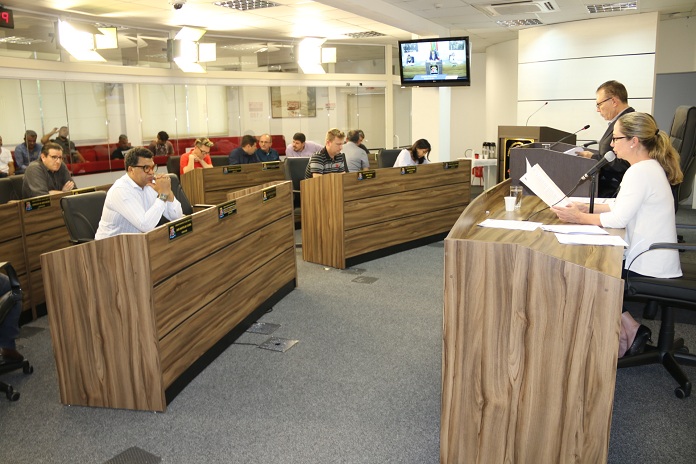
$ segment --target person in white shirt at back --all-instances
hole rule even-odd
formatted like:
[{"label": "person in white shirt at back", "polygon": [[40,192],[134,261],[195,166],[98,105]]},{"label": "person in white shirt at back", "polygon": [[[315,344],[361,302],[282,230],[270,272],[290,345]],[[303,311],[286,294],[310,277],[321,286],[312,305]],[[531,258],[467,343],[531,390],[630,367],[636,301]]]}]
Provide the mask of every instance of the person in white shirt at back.
[{"label": "person in white shirt at back", "polygon": [[170,221],[183,217],[181,204],[175,197],[171,189],[171,178],[166,174],[156,174],[157,166],[153,160],[153,153],[144,147],[140,147],[131,150],[125,154],[125,165],[126,173],[115,182],[108,191],[95,239],[100,239],[125,233],[142,233],[147,232],[155,228],[163,215]]},{"label": "person in white shirt at back", "polygon": [[426,139],[418,139],[410,148],[401,150],[395,162],[393,167],[400,167],[421,164],[429,164],[430,162],[428,157],[432,147]]}]

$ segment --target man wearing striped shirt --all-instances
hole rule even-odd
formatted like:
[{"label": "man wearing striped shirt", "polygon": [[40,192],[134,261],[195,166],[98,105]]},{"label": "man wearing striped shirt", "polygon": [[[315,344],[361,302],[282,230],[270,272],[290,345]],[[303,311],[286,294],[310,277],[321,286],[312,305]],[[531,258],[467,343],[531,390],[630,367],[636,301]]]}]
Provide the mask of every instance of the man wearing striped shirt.
[{"label": "man wearing striped shirt", "polygon": [[157,166],[154,162],[152,151],[143,147],[130,150],[125,156],[125,165],[126,173],[114,183],[108,191],[95,239],[100,239],[125,233],[142,233],[147,232],[155,228],[163,215],[170,221],[183,217],[181,204],[175,197],[171,189],[171,178],[166,174],[156,174]]},{"label": "man wearing striped shirt", "polygon": [[330,173],[337,173],[348,172],[345,156],[341,151],[344,143],[345,133],[335,128],[328,131],[326,137],[325,147],[318,152],[311,156],[305,172],[305,178],[307,179]]}]

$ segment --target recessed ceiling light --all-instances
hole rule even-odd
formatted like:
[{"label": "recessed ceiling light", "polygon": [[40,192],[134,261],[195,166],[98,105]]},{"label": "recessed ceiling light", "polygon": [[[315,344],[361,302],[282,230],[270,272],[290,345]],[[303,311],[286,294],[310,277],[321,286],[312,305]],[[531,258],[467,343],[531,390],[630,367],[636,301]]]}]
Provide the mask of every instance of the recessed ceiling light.
[{"label": "recessed ceiling light", "polygon": [[592,14],[599,13],[616,12],[620,11],[633,10],[637,10],[637,1],[632,2],[622,2],[620,3],[606,4],[586,5],[588,12]]},{"label": "recessed ceiling light", "polygon": [[346,33],[347,34],[343,34],[352,38],[359,38],[378,37],[385,36],[385,34],[374,31],[365,31],[367,32]]},{"label": "recessed ceiling light", "polygon": [[261,0],[231,0],[229,1],[222,1],[214,2],[215,5],[237,10],[244,11],[253,10],[278,6],[280,4],[269,1]]}]

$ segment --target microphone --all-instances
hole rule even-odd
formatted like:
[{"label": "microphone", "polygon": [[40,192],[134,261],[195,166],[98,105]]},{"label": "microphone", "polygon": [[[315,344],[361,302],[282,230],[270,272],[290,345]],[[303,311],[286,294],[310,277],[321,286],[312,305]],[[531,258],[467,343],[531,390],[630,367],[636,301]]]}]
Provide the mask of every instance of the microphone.
[{"label": "microphone", "polygon": [[588,124],[571,134],[569,134],[562,138],[556,142],[555,142],[547,149],[550,149],[554,147],[558,144],[571,137],[581,131],[588,129],[591,126]]},{"label": "microphone", "polygon": [[616,159],[616,154],[612,151],[608,151],[601,160],[594,165],[591,169],[580,178],[580,183],[586,180],[592,176],[596,173],[603,167],[609,163],[610,163]]},{"label": "microphone", "polygon": [[545,102],[545,103],[531,114],[527,119],[525,125],[526,127],[528,124],[528,122],[531,117],[541,110],[544,106],[548,105],[548,102]]}]

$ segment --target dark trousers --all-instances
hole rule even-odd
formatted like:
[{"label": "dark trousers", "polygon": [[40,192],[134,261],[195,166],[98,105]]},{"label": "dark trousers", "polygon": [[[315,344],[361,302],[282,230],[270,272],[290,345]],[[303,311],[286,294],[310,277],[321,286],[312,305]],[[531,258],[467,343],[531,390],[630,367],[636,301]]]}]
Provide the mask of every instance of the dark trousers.
[{"label": "dark trousers", "polygon": [[[16,301],[14,305],[6,316],[4,320],[0,321],[0,348],[9,348],[14,349],[16,348],[15,341],[19,334],[19,320],[22,309],[22,300]],[[12,290],[9,279],[5,274],[0,274],[0,295],[3,295]]]}]

